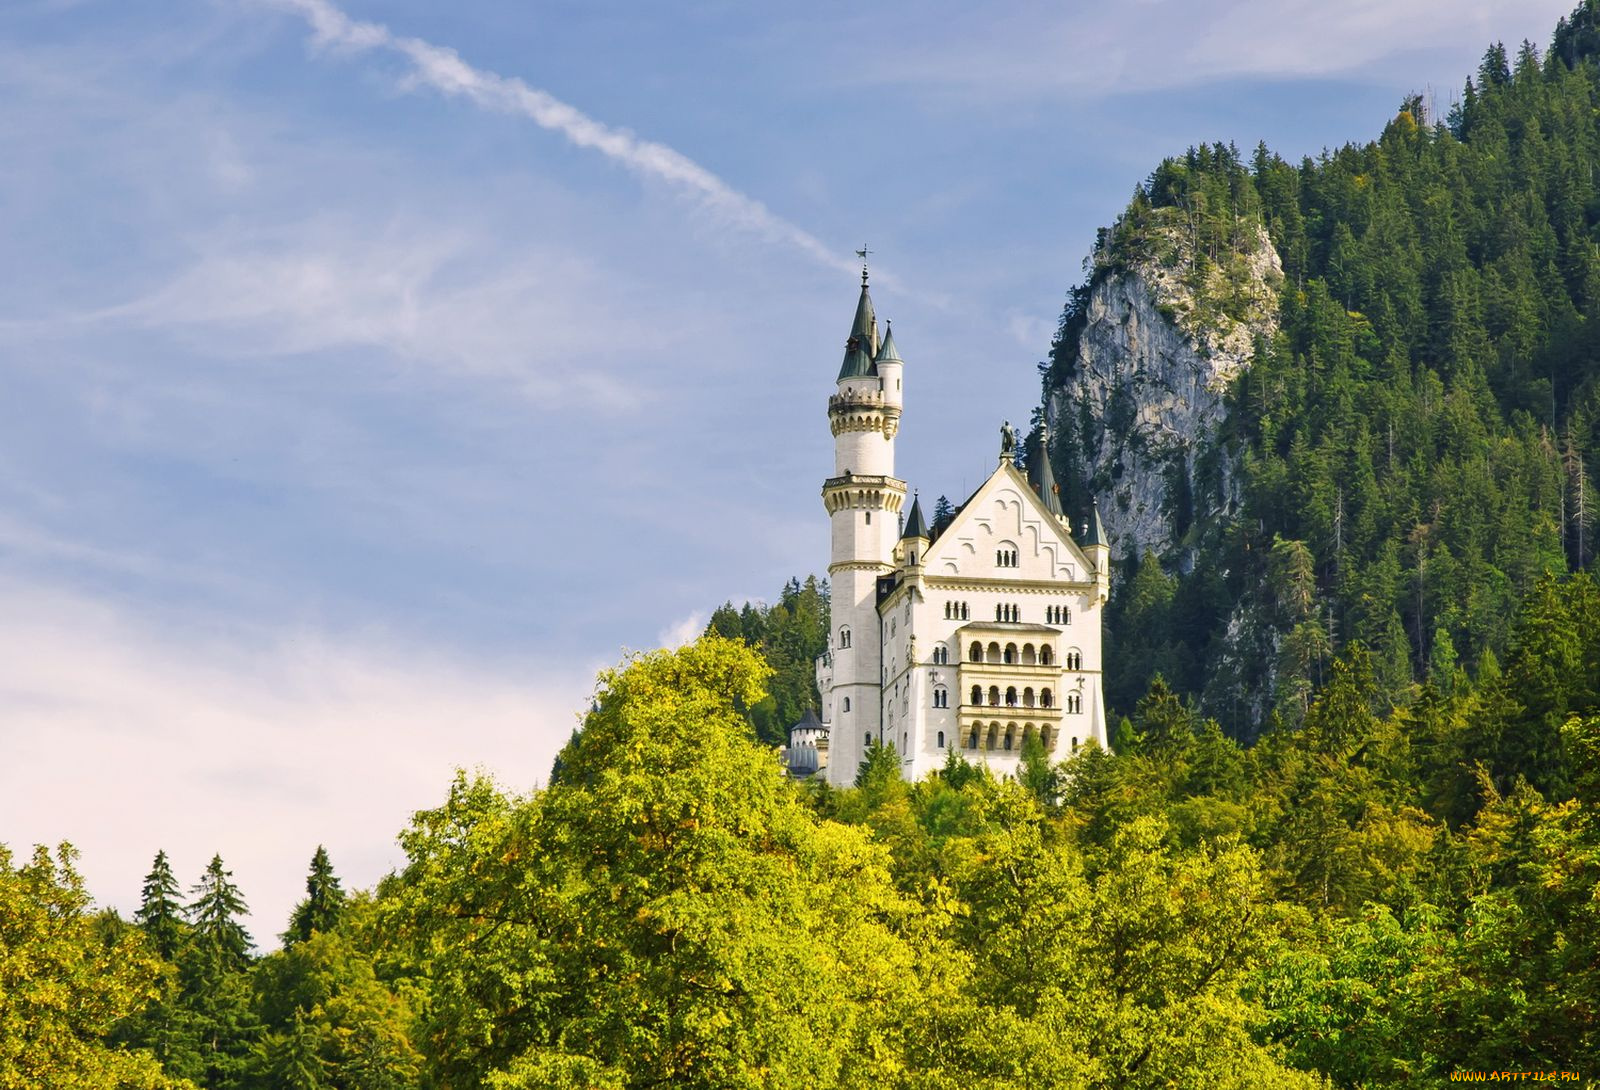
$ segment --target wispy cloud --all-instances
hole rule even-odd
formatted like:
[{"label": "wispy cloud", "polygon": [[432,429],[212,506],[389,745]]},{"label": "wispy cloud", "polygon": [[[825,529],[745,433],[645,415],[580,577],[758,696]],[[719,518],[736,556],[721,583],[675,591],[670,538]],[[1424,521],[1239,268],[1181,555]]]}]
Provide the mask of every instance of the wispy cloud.
[{"label": "wispy cloud", "polygon": [[596,120],[575,107],[515,77],[507,77],[469,65],[454,49],[395,34],[381,24],[355,20],[325,0],[260,0],[273,6],[296,12],[312,27],[314,45],[331,51],[352,54],[383,50],[404,58],[410,64],[409,83],[466,100],[483,109],[525,117],[544,129],[560,134],[575,146],[596,152],[645,177],[666,183],[731,225],[768,241],[782,244],[831,269],[853,269],[853,265],[814,236],[772,212],[762,202],[738,190],[711,171],[675,149]]},{"label": "wispy cloud", "polygon": [[1174,89],[1215,80],[1243,78],[1289,79],[1322,78],[1358,70],[1397,55],[1427,50],[1480,47],[1509,33],[1544,41],[1556,18],[1571,8],[1571,0],[1528,0],[1514,5],[1503,0],[1356,0],[1332,5],[1314,0],[1234,0],[1228,3],[1197,4],[1186,0],[1144,0],[1112,5],[1021,3],[998,8],[956,4],[916,21],[921,30],[901,36],[894,51],[874,49],[857,64],[842,65],[864,82],[959,87],[987,98],[1023,97],[1058,92],[1089,96]]},{"label": "wispy cloud", "polygon": [[485,664],[427,647],[401,645],[374,633],[340,636],[312,630],[249,632],[205,622],[186,632],[168,631],[118,607],[68,590],[4,580],[8,620],[0,629],[0,751],[0,836],[13,846],[69,839],[82,851],[92,892],[125,910],[135,906],[140,878],[158,847],[169,851],[182,875],[195,875],[213,852],[222,852],[251,901],[256,938],[271,941],[299,894],[306,863],[318,843],[326,843],[347,882],[367,886],[402,860],[393,840],[413,810],[438,803],[454,768],[484,766],[519,790],[544,778],[591,691],[594,663],[527,662]]}]

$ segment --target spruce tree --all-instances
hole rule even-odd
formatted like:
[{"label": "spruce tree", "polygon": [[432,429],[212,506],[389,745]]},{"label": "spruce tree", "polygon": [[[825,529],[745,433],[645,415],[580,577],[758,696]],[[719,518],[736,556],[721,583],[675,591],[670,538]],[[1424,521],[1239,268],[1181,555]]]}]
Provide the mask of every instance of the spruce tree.
[{"label": "spruce tree", "polygon": [[319,845],[313,857],[306,884],[307,895],[295,908],[291,916],[288,929],[282,936],[285,946],[309,940],[315,932],[330,932],[335,928],[345,902],[346,896],[333,870],[325,847]]},{"label": "spruce tree", "polygon": [[213,968],[226,972],[245,968],[254,942],[239,920],[248,910],[239,888],[233,883],[231,871],[225,870],[221,856],[217,853],[208,865],[201,879],[190,891],[194,899],[187,909],[193,928],[196,946]]},{"label": "spruce tree", "polygon": [[185,928],[182,918],[183,908],[179,899],[179,886],[170,866],[166,853],[162,850],[157,853],[150,873],[145,877],[140,904],[134,915],[135,920],[145,933],[153,948],[163,959],[170,961],[174,959],[181,944]]}]

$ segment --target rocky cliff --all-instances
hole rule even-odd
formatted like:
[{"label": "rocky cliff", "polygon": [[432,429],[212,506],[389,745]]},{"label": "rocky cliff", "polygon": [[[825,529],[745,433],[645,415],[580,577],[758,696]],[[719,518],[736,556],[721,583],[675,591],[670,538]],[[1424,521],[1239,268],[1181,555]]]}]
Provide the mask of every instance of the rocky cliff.
[{"label": "rocky cliff", "polygon": [[1221,255],[1198,251],[1189,224],[1178,208],[1155,210],[1141,226],[1137,245],[1098,254],[1087,292],[1063,328],[1056,350],[1058,384],[1050,392],[1046,409],[1069,473],[1094,493],[1116,555],[1152,551],[1187,568],[1196,529],[1233,509],[1238,499],[1231,455],[1219,438],[1226,413],[1225,397],[1231,380],[1251,363],[1258,340],[1275,334],[1282,266],[1264,228],[1241,224],[1235,247]]}]

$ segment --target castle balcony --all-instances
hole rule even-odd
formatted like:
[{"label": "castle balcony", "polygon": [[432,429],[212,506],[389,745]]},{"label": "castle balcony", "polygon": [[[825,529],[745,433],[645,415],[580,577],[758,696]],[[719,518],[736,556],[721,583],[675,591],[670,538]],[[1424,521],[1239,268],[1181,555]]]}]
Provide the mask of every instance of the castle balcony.
[{"label": "castle balcony", "polygon": [[827,479],[823,484],[822,495],[827,512],[831,515],[842,509],[886,510],[894,514],[901,510],[906,496],[906,482],[886,475],[850,474]]},{"label": "castle balcony", "polygon": [[1028,738],[1037,737],[1048,754],[1057,752],[1063,732],[1069,735],[1069,747],[1080,737],[1087,737],[1087,726],[1082,736],[1072,736],[1058,709],[1053,710],[1028,709],[1028,714],[1018,714],[1022,709],[995,708],[986,706],[976,707],[963,705],[959,708],[956,738],[960,749],[968,754],[1001,754],[1018,756]]}]

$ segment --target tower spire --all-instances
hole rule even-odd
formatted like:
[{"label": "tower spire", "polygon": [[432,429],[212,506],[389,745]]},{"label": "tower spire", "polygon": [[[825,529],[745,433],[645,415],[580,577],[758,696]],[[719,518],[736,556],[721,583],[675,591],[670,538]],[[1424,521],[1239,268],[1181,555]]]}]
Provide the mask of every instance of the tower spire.
[{"label": "tower spire", "polygon": [[1041,421],[1037,434],[1034,447],[1028,454],[1028,473],[1031,483],[1047,509],[1059,519],[1064,517],[1064,511],[1060,501],[1060,489],[1054,478],[1049,456],[1049,431],[1047,422]]}]

